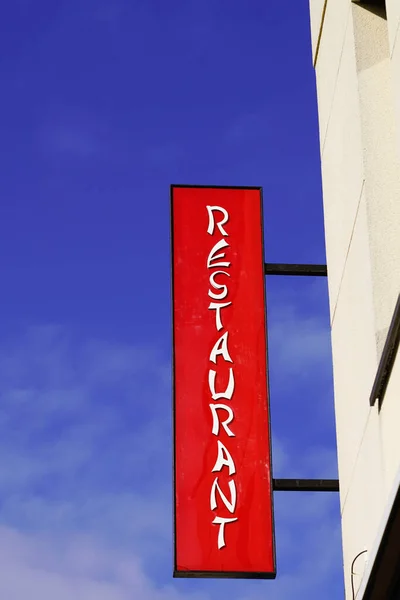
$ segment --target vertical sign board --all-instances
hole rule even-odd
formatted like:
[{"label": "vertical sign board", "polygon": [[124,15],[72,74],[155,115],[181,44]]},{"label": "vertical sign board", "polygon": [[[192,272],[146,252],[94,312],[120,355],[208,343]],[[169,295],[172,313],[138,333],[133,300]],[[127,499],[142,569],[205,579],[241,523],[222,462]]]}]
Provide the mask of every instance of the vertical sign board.
[{"label": "vertical sign board", "polygon": [[228,577],[271,578],[275,576],[269,413],[267,391],[267,368],[264,265],[262,223],[262,197],[260,188],[239,188],[171,186],[172,220],[174,355],[174,434],[175,554],[174,577]]}]

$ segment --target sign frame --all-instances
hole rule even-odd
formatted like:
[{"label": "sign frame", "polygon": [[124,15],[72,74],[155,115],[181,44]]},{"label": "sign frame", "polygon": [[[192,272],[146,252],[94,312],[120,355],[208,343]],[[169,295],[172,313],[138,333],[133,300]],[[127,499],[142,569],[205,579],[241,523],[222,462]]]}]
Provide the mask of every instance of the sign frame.
[{"label": "sign frame", "polygon": [[[240,186],[177,184],[170,184],[170,205],[171,287],[172,339],[172,424],[173,448],[173,578],[204,578],[227,579],[253,579],[257,580],[264,579],[276,579],[276,543],[275,534],[273,469],[270,400],[269,367],[268,340],[267,299],[266,290],[264,234],[263,201],[263,188],[259,186]],[[266,361],[266,379],[265,383],[268,420],[268,441],[270,462],[269,466],[270,470],[270,492],[272,547],[272,554],[273,570],[269,572],[247,571],[222,571],[192,570],[177,570],[177,536],[176,481],[175,475],[176,471],[176,428],[175,424],[176,406],[176,386],[175,335],[174,294],[174,219],[173,191],[180,188],[188,189],[235,190],[249,190],[258,191],[260,196],[261,243],[260,274],[263,279],[263,298],[265,313],[264,317]]]}]

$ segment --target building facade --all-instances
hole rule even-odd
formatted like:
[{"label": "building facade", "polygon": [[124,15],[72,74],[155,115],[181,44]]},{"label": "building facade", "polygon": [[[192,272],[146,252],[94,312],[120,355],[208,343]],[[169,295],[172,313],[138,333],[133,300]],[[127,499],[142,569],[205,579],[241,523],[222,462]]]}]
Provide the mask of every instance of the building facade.
[{"label": "building facade", "polygon": [[396,354],[399,334],[400,250],[400,0],[371,0],[367,3],[348,0],[310,0],[311,36],[317,87],[325,229],[332,339],[338,455],[346,600],[400,598],[400,351]]}]

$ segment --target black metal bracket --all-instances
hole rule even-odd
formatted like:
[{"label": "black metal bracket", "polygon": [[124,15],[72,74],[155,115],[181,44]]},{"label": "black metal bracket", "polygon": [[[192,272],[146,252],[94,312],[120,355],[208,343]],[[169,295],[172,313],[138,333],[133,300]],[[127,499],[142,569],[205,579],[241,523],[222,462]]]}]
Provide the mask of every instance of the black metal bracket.
[{"label": "black metal bracket", "polygon": [[[273,491],[280,491],[327,492],[339,492],[339,479],[273,479]],[[264,268],[265,275],[305,276],[310,276],[327,277],[327,266],[323,264],[292,264],[270,263],[265,263]]]},{"label": "black metal bracket", "polygon": [[273,491],[292,491],[315,492],[339,492],[339,479],[273,479]]},{"label": "black metal bracket", "polygon": [[370,398],[370,406],[373,406],[378,399],[381,406],[383,400],[396,357],[400,341],[400,293],[399,295],[389,329],[384,347],[371,393]]},{"label": "black metal bracket", "polygon": [[322,264],[317,265],[313,264],[289,264],[269,263],[265,263],[264,269],[266,275],[276,275],[299,276],[320,276],[327,277],[327,266]]}]

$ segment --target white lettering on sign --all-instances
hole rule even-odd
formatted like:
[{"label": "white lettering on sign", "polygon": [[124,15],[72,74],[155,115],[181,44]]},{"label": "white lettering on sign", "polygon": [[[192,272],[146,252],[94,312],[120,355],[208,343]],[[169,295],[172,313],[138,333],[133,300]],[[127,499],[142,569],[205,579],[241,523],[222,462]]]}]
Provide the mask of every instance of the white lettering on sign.
[{"label": "white lettering on sign", "polygon": [[[225,404],[217,404],[209,403],[213,420],[212,429],[212,435],[219,436],[222,430],[231,438],[236,436],[229,426],[234,420],[234,412],[232,407]],[[229,367],[228,383],[220,383],[221,375],[217,376],[217,370],[209,369],[208,382],[212,400],[232,400],[235,389],[235,380],[233,368]],[[219,507],[217,500],[217,491],[221,502],[233,516],[236,510],[237,500],[236,484],[234,479],[230,479],[228,483],[230,499],[223,492],[216,477],[212,485],[210,493],[210,507],[212,511],[217,511]],[[217,228],[222,236],[230,236],[223,226],[229,222],[229,213],[225,208],[217,206],[207,206],[208,218],[208,224],[207,233],[212,236]],[[228,448],[217,438],[216,459],[212,472],[221,472],[226,466],[230,477],[236,475],[236,466]],[[207,259],[207,269],[214,269],[222,267],[229,268],[231,263],[226,257],[226,253],[220,251],[230,246],[223,237],[211,249]],[[231,276],[227,271],[216,270],[211,272],[209,276],[210,288],[207,295],[214,300],[225,300],[229,294],[228,285],[216,280],[216,276]],[[228,363],[234,363],[228,351],[228,330],[226,330],[215,343],[210,353],[209,360],[216,365],[219,357],[218,365],[221,366],[222,360]],[[219,550],[226,546],[225,537],[225,525],[237,521],[238,517],[226,518],[216,515],[211,523],[219,525],[217,544]],[[208,308],[216,311],[215,316],[216,330],[218,332],[224,329],[221,314],[222,310],[232,305],[232,301],[226,302],[211,302]],[[220,421],[220,417],[224,413],[224,420]],[[222,217],[219,221],[215,220]],[[218,378],[218,387],[216,384]]]},{"label": "white lettering on sign", "polygon": [[218,453],[216,462],[211,472],[217,472],[222,470],[224,466],[228,467],[229,471],[229,475],[236,473],[236,468],[232,457],[227,449],[221,441],[217,439],[218,449]]},{"label": "white lettering on sign", "polygon": [[219,254],[215,254],[223,248],[229,247],[229,245],[223,237],[219,242],[216,243],[210,252],[207,261],[207,268],[224,267],[229,267],[231,263],[229,261],[219,262],[212,264],[216,260],[225,258],[225,251]]},{"label": "white lettering on sign", "polygon": [[227,285],[215,282],[215,276],[221,274],[225,275],[230,278],[230,274],[225,271],[217,271],[211,273],[209,280],[211,285],[215,289],[221,289],[222,291],[217,294],[209,289],[208,295],[212,298],[216,300],[222,300],[226,298],[228,291]]},{"label": "white lettering on sign", "polygon": [[223,229],[223,225],[228,222],[229,218],[228,212],[224,208],[216,206],[206,206],[209,218],[209,223],[207,231],[208,234],[213,235],[214,231],[215,224],[214,217],[214,211],[218,211],[224,215],[222,221],[218,222],[217,226],[220,232],[224,236],[228,236],[228,233]]},{"label": "white lettering on sign", "polygon": [[225,391],[217,393],[215,389],[215,384],[217,372],[211,369],[209,371],[209,386],[212,397],[213,400],[217,400],[221,398],[231,400],[234,392],[234,388],[235,384],[233,370],[234,369],[230,368],[229,375],[229,381],[227,387]]},{"label": "white lettering on sign", "polygon": [[234,522],[238,520],[238,518],[224,518],[216,516],[212,522],[214,524],[220,524],[220,527],[218,535],[218,549],[225,547],[225,543],[224,534],[225,524]]},{"label": "white lettering on sign", "polygon": [[232,302],[222,303],[216,303],[212,302],[209,306],[210,311],[211,310],[216,310],[216,325],[217,331],[219,331],[224,328],[222,322],[221,317],[221,309],[226,307],[232,304]]},{"label": "white lettering on sign", "polygon": [[211,352],[210,357],[210,361],[215,363],[217,362],[217,358],[220,354],[224,359],[224,360],[229,362],[233,362],[229,354],[228,347],[228,332],[225,332],[217,341],[214,346]]},{"label": "white lettering on sign", "polygon": [[236,486],[234,480],[232,480],[228,483],[231,496],[230,502],[222,491],[218,483],[218,477],[216,477],[213,483],[210,496],[210,504],[211,510],[215,510],[217,508],[216,493],[217,490],[223,502],[229,511],[232,515],[235,511],[236,505]]},{"label": "white lettering on sign", "polygon": [[[234,418],[234,414],[232,408],[226,405],[222,404],[209,404],[212,413],[213,419],[213,425],[212,432],[215,436],[219,434],[219,429],[220,423],[229,437],[235,437],[235,434],[229,429],[228,425],[232,422]],[[228,418],[224,421],[220,422],[219,417],[217,411],[218,409],[225,410],[228,414]]]}]

